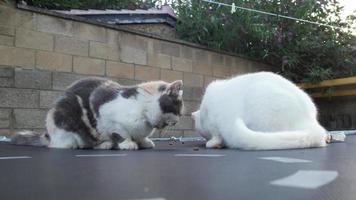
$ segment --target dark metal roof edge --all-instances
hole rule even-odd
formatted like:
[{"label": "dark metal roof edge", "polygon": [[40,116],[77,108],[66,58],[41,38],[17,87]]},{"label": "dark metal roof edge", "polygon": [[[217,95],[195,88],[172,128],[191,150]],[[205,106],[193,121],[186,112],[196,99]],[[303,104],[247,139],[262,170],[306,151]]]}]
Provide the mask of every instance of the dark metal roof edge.
[{"label": "dark metal roof edge", "polygon": [[[16,5],[18,9],[29,11],[46,15],[53,16],[65,19],[81,22],[108,28],[116,30],[134,34],[150,38],[159,40],[173,43],[187,46],[210,51],[223,54],[247,59],[253,61],[262,63],[259,60],[245,56],[246,55],[237,54],[221,50],[211,48],[197,44],[188,42],[182,40],[170,38],[167,38],[153,34],[137,30],[130,29],[125,27],[120,27],[116,25],[113,25],[102,23],[92,20],[87,19],[82,17],[63,14],[56,12],[39,8],[25,5],[17,3]],[[263,63],[265,65],[269,65],[264,63]]]}]

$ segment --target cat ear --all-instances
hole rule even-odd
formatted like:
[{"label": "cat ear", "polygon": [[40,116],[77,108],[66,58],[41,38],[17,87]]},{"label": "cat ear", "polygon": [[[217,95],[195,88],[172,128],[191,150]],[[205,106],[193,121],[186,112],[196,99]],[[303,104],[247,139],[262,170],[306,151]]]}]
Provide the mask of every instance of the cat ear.
[{"label": "cat ear", "polygon": [[179,80],[175,81],[169,84],[167,92],[169,95],[173,95],[182,96],[183,94],[183,82],[182,80]]}]

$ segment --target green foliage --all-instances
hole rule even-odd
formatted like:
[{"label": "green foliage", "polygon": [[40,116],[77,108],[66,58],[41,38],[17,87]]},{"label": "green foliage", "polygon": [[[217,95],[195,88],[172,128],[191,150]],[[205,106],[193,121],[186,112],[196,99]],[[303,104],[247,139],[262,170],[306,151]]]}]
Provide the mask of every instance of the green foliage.
[{"label": "green foliage", "polygon": [[51,9],[56,9],[60,10],[67,9],[136,9],[140,8],[144,9],[153,7],[154,5],[155,0],[25,0],[25,1],[28,5],[42,8]]},{"label": "green foliage", "polygon": [[351,48],[350,43],[355,40],[350,31],[351,26],[356,23],[355,16],[349,17],[348,23],[341,22],[340,16],[341,8],[337,0],[328,1],[324,0],[232,0],[220,1],[230,4],[234,2],[239,6],[300,18],[321,23],[326,23],[335,26],[344,27],[345,29],[335,29],[328,27],[315,25],[303,22],[286,19],[240,10],[232,15],[229,7],[206,3],[199,0],[179,0],[174,5],[179,18],[177,29],[180,37],[184,40],[248,56],[269,64],[280,67],[280,73],[295,81],[318,81],[335,77],[351,75],[350,65],[356,65],[355,58],[351,56],[356,53]]}]

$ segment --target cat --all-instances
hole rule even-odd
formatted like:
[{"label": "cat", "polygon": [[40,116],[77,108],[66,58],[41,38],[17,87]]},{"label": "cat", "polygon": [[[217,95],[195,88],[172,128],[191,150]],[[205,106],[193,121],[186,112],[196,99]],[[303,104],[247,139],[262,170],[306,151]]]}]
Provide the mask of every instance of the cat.
[{"label": "cat", "polygon": [[[46,133],[40,134],[29,131],[20,132],[11,137],[12,144],[24,145],[45,146],[52,148],[88,149],[110,149],[133,150],[140,148],[152,148],[156,145],[148,138],[155,129],[161,129],[167,126],[173,126],[178,122],[183,110],[183,82],[179,80],[169,83],[162,81],[156,81],[148,82],[132,86],[123,86],[113,81],[102,78],[85,78],[75,82],[67,88],[64,94],[55,102],[54,107],[48,111],[46,119]],[[117,141],[120,139],[124,141]]]},{"label": "cat", "polygon": [[263,150],[323,147],[327,145],[328,137],[326,130],[320,125],[317,119],[317,109],[311,98],[303,91],[291,82],[279,75],[269,72],[259,72],[239,76],[224,80],[218,80],[209,84],[204,94],[199,110],[191,114],[195,122],[195,129],[207,140],[206,147],[209,148],[223,148],[221,147],[235,148],[246,150]]}]

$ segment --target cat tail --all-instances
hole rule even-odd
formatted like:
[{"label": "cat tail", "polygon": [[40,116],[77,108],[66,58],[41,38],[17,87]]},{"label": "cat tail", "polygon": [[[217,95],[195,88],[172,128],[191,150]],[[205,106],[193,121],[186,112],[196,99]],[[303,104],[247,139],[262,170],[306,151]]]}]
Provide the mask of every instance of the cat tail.
[{"label": "cat tail", "polygon": [[10,143],[16,145],[24,145],[42,147],[46,147],[48,146],[50,142],[50,138],[48,134],[46,133],[38,133],[31,131],[22,131],[16,133],[10,137]]},{"label": "cat tail", "polygon": [[232,134],[232,140],[229,146],[243,149],[248,150],[262,150],[285,149],[305,148],[316,147],[322,147],[326,146],[326,139],[327,137],[326,130],[322,127],[316,122],[310,126],[309,130],[286,131],[274,132],[262,132],[256,131],[249,129],[241,118],[236,120],[234,134]]}]

